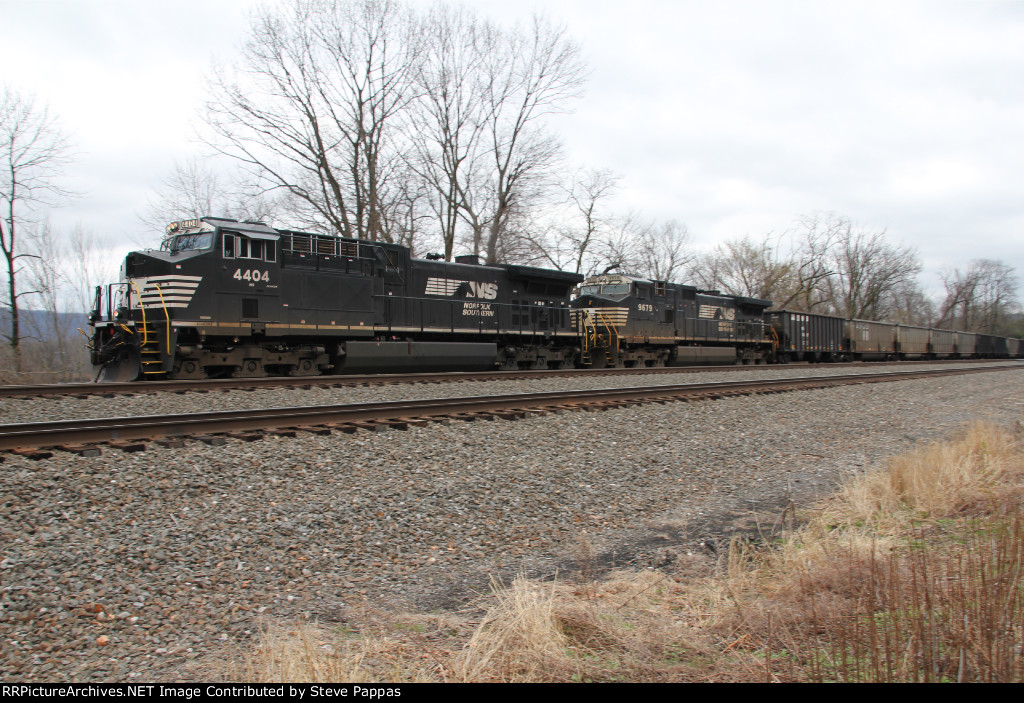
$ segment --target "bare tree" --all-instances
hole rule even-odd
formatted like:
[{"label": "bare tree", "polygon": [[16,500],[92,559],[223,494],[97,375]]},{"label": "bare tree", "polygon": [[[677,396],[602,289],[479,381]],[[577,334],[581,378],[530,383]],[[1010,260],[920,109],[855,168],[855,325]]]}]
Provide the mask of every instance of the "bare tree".
[{"label": "bare tree", "polygon": [[[560,155],[560,143],[543,129],[542,121],[545,116],[564,110],[568,100],[580,95],[585,76],[585,67],[579,46],[567,38],[564,27],[555,26],[536,15],[528,29],[519,27],[496,39],[499,43],[489,49],[486,55],[482,96],[486,110],[484,136],[489,165],[484,187],[489,207],[486,232],[474,231],[474,252],[484,254],[488,263],[498,261],[499,244],[512,216],[546,185],[546,179]],[[479,217],[472,218],[479,226]]]},{"label": "bare tree", "polygon": [[212,130],[211,146],[245,164],[251,180],[265,191],[283,191],[282,204],[301,225],[371,240],[403,241],[422,232],[423,212],[434,211],[447,259],[452,257],[461,232],[470,249],[492,262],[519,255],[524,240],[515,229],[531,217],[527,209],[541,197],[561,147],[545,129],[544,117],[562,110],[583,84],[583,67],[578,46],[566,38],[564,29],[536,17],[528,29],[502,30],[467,11],[438,6],[423,20],[395,0],[293,0],[282,8],[265,9],[256,17],[241,60],[230,70],[219,70],[211,80],[206,119]]},{"label": "bare tree", "polygon": [[433,190],[431,204],[439,219],[446,257],[451,257],[460,230],[464,229],[467,247],[490,263],[520,255],[536,241],[536,235],[525,236],[519,226],[533,219],[529,212],[552,183],[551,174],[560,156],[560,144],[546,129],[544,117],[564,110],[569,100],[579,94],[583,83],[584,66],[578,46],[567,38],[564,29],[536,16],[529,27],[503,30],[465,9],[452,9],[438,5],[425,22],[426,42],[417,74],[420,95],[412,119],[416,150],[415,167]]},{"label": "bare tree", "polygon": [[0,169],[2,173],[0,185],[0,252],[3,256],[8,279],[3,302],[9,312],[9,327],[5,336],[10,347],[16,370],[21,368],[20,340],[22,335],[19,306],[21,298],[34,292],[19,290],[17,278],[22,271],[21,261],[27,256],[21,230],[23,226],[33,222],[35,209],[69,194],[56,183],[63,168],[70,160],[70,147],[67,139],[46,107],[37,105],[32,98],[23,97],[8,87],[4,87],[0,102]]},{"label": "bare tree", "polygon": [[28,244],[31,257],[27,259],[27,279],[35,294],[38,304],[37,312],[29,319],[34,338],[33,354],[35,365],[57,375],[58,380],[65,382],[71,380],[70,340],[62,315],[66,312],[67,272],[72,268],[67,249],[60,242],[48,219],[33,227]]},{"label": "bare tree", "polygon": [[91,310],[93,306],[96,286],[116,280],[118,262],[103,250],[94,232],[86,229],[79,224],[71,230],[67,243],[68,255],[75,264],[66,269],[70,300],[76,311],[83,312]]},{"label": "bare tree", "polygon": [[162,231],[167,224],[176,220],[202,217],[208,215],[227,217],[242,220],[264,221],[273,217],[278,205],[264,193],[245,193],[242,184],[233,183],[222,173],[209,166],[208,160],[193,155],[182,163],[176,162],[170,173],[164,177],[145,210],[139,217],[148,230]]},{"label": "bare tree", "polygon": [[835,273],[831,252],[835,244],[849,228],[848,220],[833,213],[825,215],[815,214],[801,217],[797,225],[789,234],[792,242],[792,277],[774,306],[779,309],[788,308],[809,312],[819,311],[826,312],[831,308],[829,282]]},{"label": "bare tree", "polygon": [[635,213],[631,213],[611,221],[594,243],[590,269],[593,273],[606,273],[617,271],[629,275],[671,282],[681,282],[697,257],[689,249],[691,238],[685,225],[674,220],[659,223],[643,219]]},{"label": "bare tree", "polygon": [[884,319],[889,311],[886,307],[887,298],[901,285],[913,280],[922,268],[916,253],[910,248],[893,246],[887,243],[884,231],[875,233],[855,232],[847,220],[846,225],[833,245],[831,252],[831,266],[835,272],[828,280],[828,288],[833,311],[847,318],[872,319]]},{"label": "bare tree", "polygon": [[920,284],[915,280],[909,280],[897,286],[889,295],[885,305],[888,312],[887,321],[908,325],[923,326],[932,326],[935,313],[935,307],[932,301],[921,288]]},{"label": "bare tree", "polygon": [[615,219],[606,210],[605,202],[614,194],[619,179],[608,170],[594,169],[581,169],[573,174],[570,183],[563,187],[565,199],[551,216],[546,224],[534,224],[528,235],[537,252],[537,261],[548,267],[589,275],[606,265],[599,255],[602,241],[608,239]]},{"label": "bare tree", "polygon": [[691,271],[691,276],[703,287],[723,290],[730,294],[779,301],[780,307],[797,295],[798,279],[798,266],[796,256],[783,254],[778,239],[770,235],[757,242],[748,236],[738,240],[728,241],[717,247],[710,255],[701,257]]},{"label": "bare tree", "polygon": [[414,99],[413,73],[421,46],[414,19],[394,0],[294,0],[281,11],[265,8],[256,18],[239,64],[232,71],[218,71],[209,83],[213,98],[207,103],[207,121],[215,135],[209,143],[220,152],[240,160],[263,190],[284,190],[295,217],[310,227],[340,232],[346,236],[378,240],[390,230],[384,219],[388,214],[389,181],[398,162],[398,114]]},{"label": "bare tree", "polygon": [[594,263],[594,272],[600,274],[615,272],[641,276],[644,264],[641,254],[641,242],[650,228],[654,226],[651,222],[644,220],[636,213],[632,212],[612,220],[604,236],[600,237],[595,248],[596,259]]},{"label": "bare tree", "polygon": [[487,51],[497,45],[498,29],[465,7],[454,8],[440,4],[434,6],[423,26],[425,41],[424,50],[416,72],[418,99],[410,117],[411,139],[414,149],[411,165],[430,189],[429,204],[436,217],[446,260],[452,258],[460,223],[466,218],[481,231],[485,225],[473,202],[474,186],[480,174],[481,141],[485,124],[484,102],[481,95],[484,83],[481,79]]},{"label": "bare tree", "polygon": [[573,269],[575,273],[593,273],[592,265],[588,265],[588,260],[593,260],[593,251],[600,238],[605,235],[611,222],[611,215],[603,210],[605,201],[612,196],[617,188],[619,178],[606,169],[591,169],[576,173],[567,192],[568,202],[573,211],[577,223],[575,227],[566,227],[559,233],[572,257]]},{"label": "bare tree", "polygon": [[671,282],[681,282],[681,278],[689,265],[694,261],[695,255],[687,249],[691,243],[691,238],[685,225],[675,220],[671,220],[666,222],[647,226],[641,232],[638,247],[638,265],[637,273],[652,279]]},{"label": "bare tree", "polygon": [[942,278],[946,293],[936,324],[953,326],[963,330],[994,334],[1009,334],[1011,315],[1019,311],[1020,305],[1017,295],[1018,281],[1013,268],[997,260],[984,259],[972,261],[966,270],[957,269],[943,272]]}]

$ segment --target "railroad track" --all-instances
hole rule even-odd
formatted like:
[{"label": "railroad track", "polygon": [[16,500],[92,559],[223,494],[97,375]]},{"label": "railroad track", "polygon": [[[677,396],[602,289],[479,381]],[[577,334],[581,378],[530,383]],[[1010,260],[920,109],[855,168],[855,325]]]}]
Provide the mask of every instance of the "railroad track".
[{"label": "railroad track", "polygon": [[247,440],[259,439],[264,432],[293,436],[300,431],[322,434],[391,428],[401,429],[438,420],[514,419],[533,413],[604,409],[630,404],[705,399],[851,385],[995,371],[1021,370],[1024,366],[1002,364],[953,369],[904,370],[882,373],[586,390],[420,400],[197,413],[183,415],[113,418],[0,425],[0,449],[38,459],[51,455],[50,448],[81,454],[99,453],[98,443],[126,451],[143,450],[147,441],[173,446],[188,437],[214,444],[225,443],[227,436]]},{"label": "railroad track", "polygon": [[[0,397],[47,397],[60,396],[73,397],[110,396],[130,394],[205,392],[291,387],[306,388],[318,386],[329,387],[341,387],[419,383],[440,383],[468,381],[515,380],[562,377],[567,376],[646,375],[710,372],[748,371],[757,368],[782,369],[810,364],[755,366],[741,365],[640,368],[541,370],[472,372],[444,372],[397,374],[374,374],[289,377],[242,378],[114,383],[80,383],[0,386]],[[968,360],[924,360],[930,364],[992,364],[991,360],[972,359]],[[827,364],[828,368],[863,367],[864,362]],[[891,362],[875,362],[880,366]],[[899,362],[901,366],[908,362]]]}]

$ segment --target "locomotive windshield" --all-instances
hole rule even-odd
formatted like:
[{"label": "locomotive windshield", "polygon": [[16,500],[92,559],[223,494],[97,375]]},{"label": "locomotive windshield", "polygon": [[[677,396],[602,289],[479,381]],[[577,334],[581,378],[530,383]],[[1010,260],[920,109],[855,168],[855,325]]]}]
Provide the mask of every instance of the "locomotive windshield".
[{"label": "locomotive windshield", "polygon": [[607,283],[605,284],[593,284],[580,286],[579,290],[581,295],[597,295],[601,294],[608,295],[617,295],[628,294],[630,291],[630,284],[626,283],[617,283],[611,284]]},{"label": "locomotive windshield", "polygon": [[165,242],[165,247],[169,252],[193,251],[207,249],[213,247],[214,236],[214,232],[199,232],[195,233],[178,235],[171,238]]}]

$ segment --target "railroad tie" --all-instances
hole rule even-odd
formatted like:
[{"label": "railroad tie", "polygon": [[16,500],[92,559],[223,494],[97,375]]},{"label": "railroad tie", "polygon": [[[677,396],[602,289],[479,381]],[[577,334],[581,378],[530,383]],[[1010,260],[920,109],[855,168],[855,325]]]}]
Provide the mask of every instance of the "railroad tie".
[{"label": "railroad tie", "polygon": [[9,450],[12,454],[36,461],[52,457],[54,452],[36,448],[20,447]]},{"label": "railroad tie", "polygon": [[145,441],[109,441],[105,444],[112,448],[120,450],[127,453],[146,451],[147,447]]},{"label": "railroad tie", "polygon": [[328,423],[323,425],[333,431],[339,431],[348,434],[355,434],[359,428],[350,423]]},{"label": "railroad tie", "polygon": [[430,420],[426,418],[419,418],[413,417],[409,418],[405,417],[401,417],[397,420],[404,422],[410,426],[420,427],[424,427],[429,426]]},{"label": "railroad tie", "polygon": [[100,456],[102,452],[99,446],[93,445],[60,445],[56,448],[62,451],[85,457]]},{"label": "railroad tie", "polygon": [[251,442],[263,439],[263,434],[252,432],[226,432],[223,436],[247,442]]},{"label": "railroad tie", "polygon": [[323,425],[311,426],[306,425],[302,426],[296,426],[296,430],[322,436],[329,436],[331,433],[331,428],[327,426]]},{"label": "railroad tie", "polygon": [[192,438],[211,446],[222,446],[227,444],[227,440],[224,436],[214,435],[199,435]]}]

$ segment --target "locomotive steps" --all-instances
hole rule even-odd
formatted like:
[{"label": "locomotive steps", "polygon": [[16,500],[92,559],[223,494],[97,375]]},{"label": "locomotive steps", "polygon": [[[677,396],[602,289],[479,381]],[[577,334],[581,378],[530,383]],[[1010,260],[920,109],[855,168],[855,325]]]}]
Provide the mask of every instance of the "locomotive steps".
[{"label": "locomotive steps", "polygon": [[143,450],[147,441],[177,444],[186,436],[213,444],[225,443],[227,436],[244,440],[260,439],[262,433],[293,435],[298,431],[326,434],[335,431],[352,433],[358,430],[401,429],[430,421],[514,419],[528,413],[607,409],[628,404],[713,399],[730,396],[790,391],[994,371],[1020,370],[1023,366],[1003,364],[950,369],[902,370],[893,372],[674,385],[600,389],[351,404],[239,410],[178,415],[130,417],[0,425],[0,449],[39,459],[52,455],[47,447],[80,454],[99,452],[96,443],[127,451]]}]

